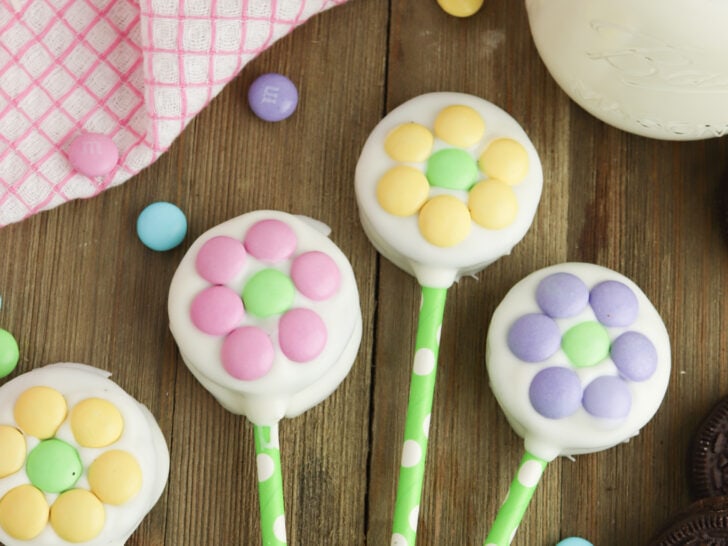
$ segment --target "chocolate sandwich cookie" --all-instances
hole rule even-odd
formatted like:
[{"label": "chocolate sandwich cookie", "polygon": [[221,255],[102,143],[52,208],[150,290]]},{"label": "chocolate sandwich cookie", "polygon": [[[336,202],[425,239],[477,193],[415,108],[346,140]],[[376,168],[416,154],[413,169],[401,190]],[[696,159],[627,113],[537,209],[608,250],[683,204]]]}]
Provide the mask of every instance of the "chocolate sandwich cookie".
[{"label": "chocolate sandwich cookie", "polygon": [[649,542],[647,546],[728,546],[728,497],[722,496],[701,499],[693,503],[684,510],[674,516],[666,527],[654,538]]},{"label": "chocolate sandwich cookie", "polygon": [[699,426],[696,431],[690,448],[688,460],[688,480],[693,497],[697,499],[708,497],[724,496],[728,495],[728,397],[720,400],[713,408]]}]

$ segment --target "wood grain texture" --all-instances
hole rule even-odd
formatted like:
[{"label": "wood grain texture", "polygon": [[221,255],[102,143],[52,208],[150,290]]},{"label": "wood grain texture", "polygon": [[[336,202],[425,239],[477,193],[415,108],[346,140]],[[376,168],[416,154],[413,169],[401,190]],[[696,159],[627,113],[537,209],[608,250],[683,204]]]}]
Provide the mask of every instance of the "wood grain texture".
[{"label": "wood grain texture", "polygon": [[[524,5],[510,0],[490,0],[476,16],[460,20],[445,15],[433,0],[355,0],[310,20],[256,59],[187,128],[166,154],[134,179],[91,200],[74,202],[0,230],[0,326],[16,334],[23,354],[17,374],[54,361],[81,361],[112,371],[116,382],[149,407],[158,420],[171,449],[171,473],[166,493],[129,542],[129,546],[249,546],[259,542],[257,493],[252,428],[246,421],[223,410],[185,369],[167,327],[166,298],[170,279],[188,244],[213,225],[253,209],[272,208],[317,217],[333,227],[332,238],[351,259],[360,289],[364,326],[362,346],[351,374],[333,396],[301,417],[281,423],[281,446],[290,544],[297,546],[388,546],[419,298],[416,281],[376,254],[359,225],[353,187],[353,171],[365,138],[383,115],[409,98],[429,91],[460,91],[482,96],[508,110],[524,127],[541,155],[545,178],[543,197],[532,229],[510,255],[449,290],[418,539],[418,546],[481,545],[507,490],[522,451],[522,442],[511,430],[488,387],[484,365],[485,335],[491,314],[512,284],[536,269],[564,261],[589,261],[621,271],[639,284],[663,316],[672,339],[673,373],[664,406],[638,437],[609,451],[550,463],[513,544],[517,546],[551,546],[567,535],[581,535],[599,546],[643,545],[670,516],[688,503],[684,461],[691,432],[712,404],[728,392],[726,317],[728,313],[728,247],[716,215],[716,201],[728,160],[727,139],[683,143],[661,142],[630,135],[603,124],[572,103],[549,76],[531,41]],[[184,245],[167,253],[150,252],[135,238],[135,218],[145,205],[156,200],[174,201],[188,214],[189,232]],[[268,71],[283,72],[299,85],[301,100],[297,114],[278,125],[261,122],[248,109],[244,95],[255,76]]]}]

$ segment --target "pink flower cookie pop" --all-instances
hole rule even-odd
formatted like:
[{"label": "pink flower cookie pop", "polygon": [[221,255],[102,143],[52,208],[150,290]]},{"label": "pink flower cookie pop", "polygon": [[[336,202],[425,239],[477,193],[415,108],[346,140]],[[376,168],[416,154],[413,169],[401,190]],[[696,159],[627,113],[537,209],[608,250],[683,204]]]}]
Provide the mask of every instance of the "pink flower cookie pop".
[{"label": "pink flower cookie pop", "polygon": [[185,364],[202,385],[230,412],[247,417],[253,423],[258,469],[262,540],[265,546],[286,545],[285,518],[278,438],[278,422],[285,417],[295,417],[327,398],[347,375],[356,357],[361,339],[362,325],[357,286],[351,266],[346,257],[328,237],[328,227],[317,221],[276,211],[256,211],[235,218],[210,229],[194,242],[182,260],[171,282],[168,303],[171,330]]},{"label": "pink flower cookie pop", "polygon": [[0,543],[6,546],[59,546],[75,544],[86,546],[122,546],[161,496],[167,481],[169,466],[169,454],[164,437],[151,413],[110,379],[107,372],[82,364],[63,363],[49,365],[23,374],[0,387]]},{"label": "pink flower cookie pop", "polygon": [[484,99],[459,93],[433,93],[419,96],[397,107],[375,127],[364,146],[356,170],[356,192],[362,225],[369,239],[379,252],[402,269],[415,276],[422,287],[422,299],[405,429],[403,452],[394,510],[392,546],[414,546],[424,474],[428,430],[433,398],[440,329],[442,322],[447,288],[464,275],[473,275],[510,251],[523,237],[532,223],[542,190],[542,171],[538,154],[524,131],[510,115]]},{"label": "pink flower cookie pop", "polygon": [[486,360],[491,387],[498,402],[515,431],[524,439],[526,451],[505,502],[500,510],[485,542],[486,546],[505,546],[511,542],[537,484],[548,462],[560,455],[570,456],[604,450],[629,440],[650,420],[660,406],[667,388],[671,366],[669,337],[660,316],[643,292],[629,279],[607,268],[585,263],[566,263],[542,269],[526,277],[510,290],[493,314],[487,338]]}]

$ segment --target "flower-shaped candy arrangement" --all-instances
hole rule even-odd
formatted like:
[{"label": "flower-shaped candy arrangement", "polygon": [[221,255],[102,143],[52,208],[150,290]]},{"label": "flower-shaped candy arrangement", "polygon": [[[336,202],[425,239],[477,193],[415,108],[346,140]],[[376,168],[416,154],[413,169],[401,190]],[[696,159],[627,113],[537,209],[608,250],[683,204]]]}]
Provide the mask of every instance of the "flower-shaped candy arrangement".
[{"label": "flower-shaped candy arrangement", "polygon": [[0,390],[0,543],[10,546],[24,545],[47,546],[63,544],[104,545],[122,546],[158,499],[166,483],[169,467],[169,456],[164,437],[150,412],[109,379],[106,372],[81,364],[55,364],[31,371],[5,384]]},{"label": "flower-shaped candy arrangement", "polygon": [[253,423],[258,467],[263,543],[272,546],[286,544],[286,539],[277,426],[282,417],[295,417],[328,397],[346,376],[354,362],[361,338],[361,315],[355,278],[348,260],[328,236],[328,227],[317,221],[276,211],[256,211],[235,218],[213,228],[199,237],[182,260],[170,285],[169,306],[170,327],[186,365],[206,389],[229,411],[245,416]]},{"label": "flower-shaped candy arrangement", "polygon": [[667,331],[655,308],[636,284],[616,272],[593,264],[567,263],[543,269],[528,276],[511,289],[494,313],[488,333],[486,360],[492,391],[514,430],[524,438],[526,452],[506,501],[485,544],[499,546],[508,544],[547,463],[558,456],[588,453],[606,449],[635,436],[657,411],[666,392],[670,371],[670,345]]}]

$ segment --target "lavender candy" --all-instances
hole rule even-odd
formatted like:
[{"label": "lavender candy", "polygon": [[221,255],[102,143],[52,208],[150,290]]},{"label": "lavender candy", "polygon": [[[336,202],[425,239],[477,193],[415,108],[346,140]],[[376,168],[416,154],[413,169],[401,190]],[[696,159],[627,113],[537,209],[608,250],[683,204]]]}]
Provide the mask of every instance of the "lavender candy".
[{"label": "lavender candy", "polygon": [[550,367],[542,370],[535,375],[529,387],[529,398],[532,406],[538,413],[547,418],[558,419],[570,416],[580,408],[582,396],[582,390],[580,380],[577,374],[572,369],[561,367]]},{"label": "lavender candy", "polygon": [[589,290],[583,281],[572,273],[560,272],[545,277],[539,284],[536,291],[536,301],[543,312],[547,315],[554,318],[565,318],[577,315],[588,305],[589,297]]},{"label": "lavender candy", "polygon": [[298,101],[298,92],[295,85],[285,76],[275,73],[267,73],[257,78],[250,87],[248,93],[248,101],[251,108],[258,117],[266,121],[272,122],[281,121],[292,115],[296,108]]},{"label": "lavender candy", "polygon": [[628,416],[631,406],[631,394],[625,381],[618,377],[614,376],[600,376],[595,379],[585,388],[582,403],[586,411],[590,414],[596,417],[610,419],[621,419]]},{"label": "lavender candy", "polygon": [[554,320],[540,313],[525,314],[516,320],[508,332],[508,345],[512,353],[521,360],[528,362],[541,362],[553,355],[560,348],[561,334],[558,326]]},{"label": "lavender candy", "polygon": [[618,281],[604,281],[592,288],[589,299],[592,308],[599,322],[608,327],[622,327],[631,325],[637,318],[639,307],[637,299],[633,291],[626,285]]}]

